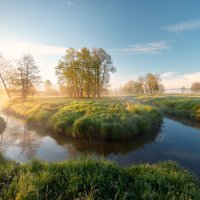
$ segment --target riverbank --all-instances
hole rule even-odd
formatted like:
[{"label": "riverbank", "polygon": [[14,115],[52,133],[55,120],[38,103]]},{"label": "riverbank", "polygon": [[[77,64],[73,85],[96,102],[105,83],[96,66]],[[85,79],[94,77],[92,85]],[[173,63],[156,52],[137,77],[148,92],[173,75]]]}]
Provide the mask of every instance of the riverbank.
[{"label": "riverbank", "polygon": [[181,118],[189,119],[191,121],[196,122],[200,122],[200,97],[196,97],[180,96],[141,96],[136,98],[146,104],[149,104],[157,107],[163,111],[165,113],[169,115]]},{"label": "riverbank", "polygon": [[200,197],[200,191],[199,184],[195,178],[187,171],[172,162],[165,162],[153,165],[143,164],[132,166],[128,168],[123,168],[118,166],[112,162],[104,160],[99,160],[90,158],[69,160],[68,161],[48,163],[40,161],[34,161],[24,164],[18,164],[13,161],[7,161],[1,157],[0,162],[0,182],[2,186],[0,189],[0,199],[18,199],[22,200],[29,199],[61,199],[92,199],[90,200],[99,199],[156,199],[169,200],[173,199],[177,200],[188,199],[198,200]]},{"label": "riverbank", "polygon": [[51,99],[29,100],[23,103],[19,101],[12,101],[6,104],[3,108],[4,111],[9,112],[17,116],[27,119],[28,123],[48,128],[55,133],[70,136],[74,138],[83,138],[91,140],[111,140],[116,141],[129,139],[142,134],[147,134],[152,131],[158,130],[162,121],[161,113],[155,108],[151,106],[137,104],[126,102],[125,100],[108,98],[95,100],[75,100],[60,98]]}]

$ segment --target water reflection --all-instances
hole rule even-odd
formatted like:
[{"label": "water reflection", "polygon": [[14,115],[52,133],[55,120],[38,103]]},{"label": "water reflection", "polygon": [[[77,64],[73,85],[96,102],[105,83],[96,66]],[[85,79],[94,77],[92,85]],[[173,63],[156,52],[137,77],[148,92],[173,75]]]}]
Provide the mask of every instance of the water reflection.
[{"label": "water reflection", "polygon": [[200,131],[198,128],[194,128],[187,125],[168,118],[164,118],[163,126],[159,134],[152,133],[147,136],[144,136],[136,138],[132,141],[118,143],[98,141],[94,142],[89,142],[85,140],[76,140],[51,133],[51,132],[42,130],[35,127],[29,130],[24,122],[11,116],[2,115],[7,123],[7,127],[4,132],[0,136],[0,151],[6,156],[21,162],[24,162],[34,158],[37,158],[49,161],[57,161],[66,159],[72,157],[76,157],[82,155],[94,155],[102,157],[103,156],[108,159],[114,160],[121,165],[128,166],[135,163],[146,162],[153,163],[166,160],[175,160],[185,167],[192,170],[200,177],[200,158],[199,154],[200,150]]},{"label": "water reflection", "polygon": [[4,116],[4,120],[6,121],[7,125],[5,131],[1,134],[0,139],[0,152],[7,156],[15,159],[20,161],[24,161],[29,160],[34,158],[39,147],[41,142],[40,141],[40,136],[33,131],[28,130],[26,124],[21,121],[14,120],[12,117],[8,116]]},{"label": "water reflection", "polygon": [[11,116],[3,116],[7,124],[7,128],[2,135],[1,140],[0,151],[5,155],[19,161],[26,161],[35,158],[39,158],[50,161],[57,160],[61,160],[70,157],[74,157],[82,155],[88,155],[93,154],[101,156],[108,156],[111,154],[117,155],[120,154],[126,154],[131,151],[135,151],[139,149],[143,149],[145,144],[150,143],[154,141],[157,133],[153,133],[149,135],[143,135],[134,139],[134,140],[126,142],[112,142],[98,141],[90,142],[86,140],[76,140],[72,138],[66,137],[52,133],[46,130],[39,129],[36,127],[29,127],[29,130],[24,122]]}]

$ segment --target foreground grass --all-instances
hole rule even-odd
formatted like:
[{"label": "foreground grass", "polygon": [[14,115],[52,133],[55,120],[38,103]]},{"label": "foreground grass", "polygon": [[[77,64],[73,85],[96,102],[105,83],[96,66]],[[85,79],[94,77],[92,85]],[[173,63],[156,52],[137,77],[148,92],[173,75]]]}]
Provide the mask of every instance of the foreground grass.
[{"label": "foreground grass", "polygon": [[200,97],[174,96],[164,96],[160,97],[152,96],[144,96],[142,97],[138,97],[138,99],[142,100],[144,103],[151,104],[158,107],[163,110],[166,114],[172,115],[178,117],[190,119],[192,121],[200,122]]},{"label": "foreground grass", "polygon": [[0,134],[3,132],[6,126],[5,121],[4,122],[3,118],[0,117]]},{"label": "foreground grass", "polygon": [[70,160],[58,163],[47,163],[40,161],[32,161],[31,163],[23,164],[18,164],[12,161],[7,161],[3,158],[0,158],[0,199],[5,200],[9,199],[26,200],[61,199],[59,200],[86,199],[90,200],[99,199],[127,200],[130,199],[139,200],[143,199],[178,200],[185,200],[191,199],[196,200],[200,199],[200,189],[197,180],[187,171],[183,169],[173,162],[165,162],[153,165],[143,164],[138,165],[127,168],[121,168],[112,162],[103,160],[98,160],[90,158],[82,159]]},{"label": "foreground grass", "polygon": [[151,106],[140,105],[126,102],[117,99],[113,99],[85,100],[75,100],[54,98],[56,99],[30,100],[22,104],[21,102],[15,101],[11,102],[4,107],[4,110],[10,111],[19,116],[27,118],[29,123],[44,126],[56,133],[67,135],[76,138],[86,138],[91,140],[95,139],[110,140],[124,140],[133,137],[142,133],[145,134],[159,128],[162,120],[161,115],[157,109]]}]

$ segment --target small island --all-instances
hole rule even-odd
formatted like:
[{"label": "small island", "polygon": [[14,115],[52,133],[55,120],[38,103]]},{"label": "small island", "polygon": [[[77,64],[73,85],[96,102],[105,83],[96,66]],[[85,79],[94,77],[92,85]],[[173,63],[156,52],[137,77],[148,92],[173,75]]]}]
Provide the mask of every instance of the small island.
[{"label": "small island", "polygon": [[23,103],[19,99],[18,103],[16,100],[8,103],[3,109],[5,111],[26,119],[29,125],[34,124],[38,126],[52,130],[55,134],[59,134],[73,137],[74,138],[82,138],[92,140],[109,140],[116,141],[130,139],[142,134],[151,134],[152,131],[158,131],[162,121],[162,116],[157,108],[150,106],[131,103],[124,100],[119,100],[116,98],[104,98],[97,100],[76,100],[61,98],[41,98],[39,99],[30,99]]}]

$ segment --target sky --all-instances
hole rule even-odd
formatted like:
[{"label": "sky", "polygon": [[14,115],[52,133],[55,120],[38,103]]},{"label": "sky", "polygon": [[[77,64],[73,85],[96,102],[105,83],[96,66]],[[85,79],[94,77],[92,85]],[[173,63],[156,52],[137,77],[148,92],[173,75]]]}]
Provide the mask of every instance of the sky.
[{"label": "sky", "polygon": [[179,88],[183,86],[188,87],[195,81],[200,81],[200,0],[134,0],[0,0],[0,52],[5,58],[13,61],[20,58],[23,54],[30,53],[34,56],[37,65],[40,67],[41,75],[44,80],[49,79],[55,84],[57,81],[55,74],[55,68],[59,60],[65,54],[65,50],[70,47],[77,48],[88,47],[86,48],[100,47],[105,49],[111,56],[117,71],[111,78],[111,84],[112,88],[118,87],[131,80],[135,80],[140,76],[150,73],[160,74],[162,81],[166,88]]}]

